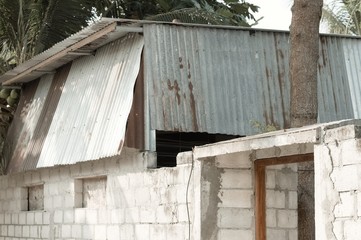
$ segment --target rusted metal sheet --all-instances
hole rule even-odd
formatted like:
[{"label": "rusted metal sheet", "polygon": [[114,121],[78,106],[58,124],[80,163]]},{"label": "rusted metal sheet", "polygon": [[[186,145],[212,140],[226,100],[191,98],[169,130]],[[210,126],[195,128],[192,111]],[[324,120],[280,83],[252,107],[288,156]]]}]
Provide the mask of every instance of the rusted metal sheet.
[{"label": "rusted metal sheet", "polygon": [[[260,130],[252,126],[252,122],[258,122],[265,125],[273,125],[283,128],[289,126],[290,97],[289,62],[289,36],[287,32],[262,31],[250,29],[217,29],[213,28],[155,24],[148,24],[144,26],[145,44],[145,68],[146,80],[150,82],[148,89],[150,97],[151,128],[156,130],[250,135]],[[360,49],[360,39],[349,39],[338,36],[322,36],[320,42],[321,46],[319,68],[319,99],[320,110],[319,117],[321,122],[331,121],[354,117],[353,103],[351,99],[349,82],[352,81],[346,67],[348,59],[345,55],[346,42],[350,41],[351,49],[355,48]],[[359,57],[358,60],[350,60],[360,69]]]},{"label": "rusted metal sheet", "polygon": [[73,63],[65,84],[39,157],[36,168],[66,164],[73,164],[77,162],[97,159],[112,156],[118,154],[123,146],[126,124],[132,103],[134,85],[139,71],[140,57],[143,47],[143,37],[137,34],[130,34],[123,38],[98,49],[95,56],[88,56],[77,59]]}]

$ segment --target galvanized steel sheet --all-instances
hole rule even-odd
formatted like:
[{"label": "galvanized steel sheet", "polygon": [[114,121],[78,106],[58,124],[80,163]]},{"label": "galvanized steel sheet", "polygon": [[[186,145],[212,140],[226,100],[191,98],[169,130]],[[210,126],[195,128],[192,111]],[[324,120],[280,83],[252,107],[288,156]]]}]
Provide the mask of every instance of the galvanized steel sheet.
[{"label": "galvanized steel sheet", "polygon": [[[157,24],[148,24],[144,26],[145,44],[145,70],[150,100],[151,128],[156,130],[219,133],[241,135],[250,135],[260,130],[253,126],[253,121],[265,125],[273,125],[282,128],[289,126],[290,96],[289,63],[289,36],[287,32],[260,31],[249,29],[218,29],[203,27],[176,26]],[[361,73],[357,69],[361,69],[360,57],[354,56],[360,52],[360,40],[356,39],[333,36],[321,36],[321,42],[319,69],[319,117],[321,122],[352,118],[359,108],[354,106],[361,103],[355,95],[351,100],[351,91],[360,92],[360,88],[350,87],[350,82],[355,84],[360,80],[353,76]],[[344,51],[349,44],[350,51]]]},{"label": "galvanized steel sheet", "polygon": [[74,61],[71,68],[46,138],[36,167],[44,167],[65,164],[71,164],[82,161],[92,160],[115,155],[119,153],[123,144],[127,120],[132,102],[134,84],[139,71],[140,58],[143,47],[143,37],[137,34],[131,34],[126,37],[111,43],[97,50],[96,55],[83,57]]}]

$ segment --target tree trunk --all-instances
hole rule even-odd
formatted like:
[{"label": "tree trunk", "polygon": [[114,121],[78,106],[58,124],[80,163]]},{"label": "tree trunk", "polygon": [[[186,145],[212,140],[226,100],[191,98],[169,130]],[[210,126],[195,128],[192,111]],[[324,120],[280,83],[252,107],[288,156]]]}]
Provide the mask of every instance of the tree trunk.
[{"label": "tree trunk", "polygon": [[[292,8],[292,20],[290,30],[290,67],[291,89],[291,127],[299,127],[312,124],[317,123],[318,106],[317,91],[317,67],[319,55],[319,24],[322,12],[323,0],[294,0],[294,4]],[[310,240],[315,239],[314,202],[314,179],[313,162],[309,163],[299,164],[298,169],[299,176],[298,189],[298,240]]]},{"label": "tree trunk", "polygon": [[319,24],[322,12],[323,0],[295,0],[292,9],[292,20],[290,30],[290,43],[291,47],[290,52],[290,67],[291,89],[291,127],[299,127],[316,123],[317,121],[317,65],[319,54]]}]

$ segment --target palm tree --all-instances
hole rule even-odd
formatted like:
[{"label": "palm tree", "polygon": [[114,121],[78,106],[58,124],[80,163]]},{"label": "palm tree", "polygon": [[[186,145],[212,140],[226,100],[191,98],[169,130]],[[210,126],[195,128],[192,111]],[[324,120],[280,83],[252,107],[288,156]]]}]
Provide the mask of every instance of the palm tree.
[{"label": "palm tree", "polygon": [[323,10],[323,14],[322,21],[328,24],[330,33],[344,34],[357,35],[361,35],[361,0],[334,0],[329,4],[324,6]]}]

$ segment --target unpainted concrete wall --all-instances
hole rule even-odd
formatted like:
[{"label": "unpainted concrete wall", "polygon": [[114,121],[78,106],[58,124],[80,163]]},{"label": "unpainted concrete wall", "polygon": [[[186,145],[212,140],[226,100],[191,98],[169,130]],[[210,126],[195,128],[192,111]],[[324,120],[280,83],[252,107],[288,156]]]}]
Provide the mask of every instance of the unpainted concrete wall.
[{"label": "unpainted concrete wall", "polygon": [[[220,155],[202,160],[201,175],[202,179],[201,184],[201,213],[202,217],[201,234],[201,239],[232,240],[240,239],[245,240],[255,240],[255,196],[254,187],[255,183],[254,174],[254,153],[250,151],[236,153]],[[280,240],[297,240],[297,164],[281,165],[267,167],[266,172],[266,189],[267,239],[271,240],[275,239]]]},{"label": "unpainted concrete wall", "polygon": [[[112,239],[120,240],[143,239],[163,240],[168,239],[182,240],[188,239],[189,229],[187,210],[186,194],[188,180],[192,165],[186,163],[174,168],[147,169],[148,162],[154,160],[154,156],[134,150],[125,149],[120,157],[82,163],[70,166],[57,167],[0,177],[0,240],[11,239]],[[43,183],[44,191],[44,210],[36,211],[23,211],[22,204],[26,187]],[[98,198],[99,201],[93,201],[89,207],[79,207],[79,193],[84,192],[84,184],[78,184],[83,178],[85,186],[92,189],[92,198]],[[193,224],[193,181],[190,182],[188,205],[190,209],[190,219]],[[106,181],[105,196],[101,194],[104,189],[104,181]],[[95,178],[98,176],[105,176],[107,177]]]},{"label": "unpainted concrete wall", "polygon": [[321,143],[315,147],[315,201],[316,235],[316,240],[357,240],[361,239],[361,138],[361,130],[359,126],[349,125],[331,129],[325,129],[322,134],[323,138]]}]

